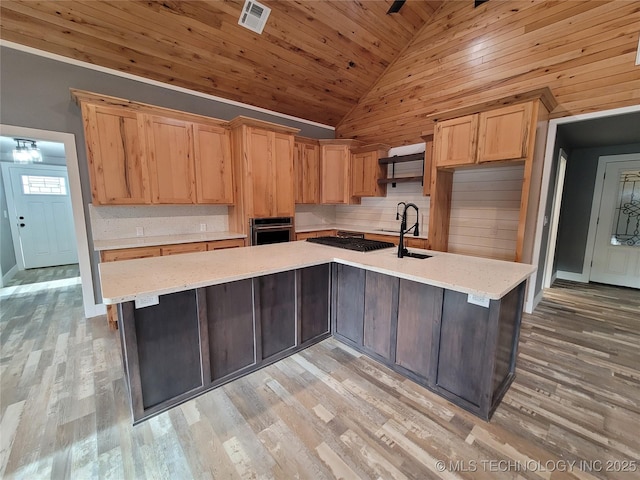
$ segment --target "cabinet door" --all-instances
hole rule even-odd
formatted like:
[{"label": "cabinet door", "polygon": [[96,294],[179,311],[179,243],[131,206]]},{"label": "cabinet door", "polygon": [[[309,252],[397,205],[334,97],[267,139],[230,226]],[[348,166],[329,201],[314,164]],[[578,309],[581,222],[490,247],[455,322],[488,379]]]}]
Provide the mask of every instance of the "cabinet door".
[{"label": "cabinet door", "polygon": [[130,377],[135,419],[139,419],[145,411],[203,385],[200,334],[201,328],[197,305],[196,290],[182,292],[159,296],[159,305],[135,309],[132,301],[123,305],[123,324],[121,328],[126,347],[128,362],[127,369]]},{"label": "cabinet door", "polygon": [[395,321],[398,311],[398,292],[399,278],[372,272],[367,270],[365,285],[364,330],[363,344],[366,349],[388,360],[392,358],[392,348],[395,344]]},{"label": "cabinet door", "polygon": [[400,279],[395,363],[421,377],[431,383],[433,376],[432,371],[437,363],[438,336],[443,294],[443,289],[402,279]]},{"label": "cabinet door", "polygon": [[293,136],[289,134],[271,133],[273,140],[272,157],[272,177],[274,184],[272,188],[271,207],[271,212],[272,216],[293,217],[295,213],[294,190],[293,165]]},{"label": "cabinet door", "polygon": [[147,115],[148,148],[150,155],[150,169],[152,199],[153,203],[175,204],[194,203],[196,199],[195,192],[194,158],[193,149],[193,129],[191,123],[178,120],[151,115]]},{"label": "cabinet door", "polygon": [[84,104],[82,108],[92,193],[93,204],[104,205],[150,204],[151,200],[143,117],[137,113],[121,108]]},{"label": "cabinet door", "polygon": [[124,260],[153,257],[162,255],[160,247],[141,247],[139,248],[132,248],[101,251],[101,261],[106,262]]},{"label": "cabinet door", "polygon": [[378,150],[375,151],[356,153],[352,155],[351,163],[352,195],[357,197],[378,196],[384,196],[386,192],[386,188],[382,185],[378,185],[378,178],[386,178],[386,166],[382,166],[378,164]]},{"label": "cabinet door", "polygon": [[364,308],[365,298],[365,270],[345,265],[336,264],[334,268],[333,297],[333,321],[335,333],[359,346],[363,345]]},{"label": "cabinet door", "polygon": [[207,242],[207,251],[215,250],[244,247],[244,239],[231,239],[227,240],[222,240]]},{"label": "cabinet door", "polygon": [[161,247],[161,253],[163,256],[170,255],[178,254],[199,252],[203,252],[207,250],[207,246],[205,242],[195,242],[197,243],[192,243],[173,245],[165,246]]},{"label": "cabinet door", "polygon": [[530,124],[532,113],[532,102],[504,107],[479,114],[479,131],[478,162],[485,162],[524,159],[527,155]]},{"label": "cabinet door", "polygon": [[295,200],[296,204],[318,204],[320,201],[320,193],[319,188],[320,182],[319,178],[320,172],[320,147],[315,145],[296,141],[294,151]]},{"label": "cabinet door", "polygon": [[348,204],[350,196],[349,167],[349,160],[350,154],[349,147],[344,145],[321,145],[321,187],[320,198],[322,204]]},{"label": "cabinet door", "polygon": [[434,143],[434,158],[437,167],[449,167],[462,166],[476,163],[476,158],[478,127],[478,114],[437,122],[435,130]]},{"label": "cabinet door", "polygon": [[295,270],[280,273],[254,278],[255,311],[256,322],[260,329],[260,359],[266,359],[296,345],[295,276]]},{"label": "cabinet door", "polygon": [[273,146],[271,132],[264,130],[253,128],[247,128],[247,156],[245,160],[247,168],[247,187],[246,196],[250,196],[247,200],[248,213],[250,217],[272,217],[273,190],[273,175],[272,157],[270,153]]},{"label": "cabinet door", "polygon": [[197,203],[218,204],[232,204],[234,200],[230,140],[230,134],[228,130],[222,127],[199,124],[194,124],[194,145],[196,180]]},{"label": "cabinet door", "polygon": [[207,310],[211,380],[213,382],[256,363],[256,356],[254,340],[254,327],[252,293],[252,279],[246,279],[205,288]]},{"label": "cabinet door", "polygon": [[299,345],[318,337],[329,332],[330,269],[330,264],[325,264],[298,270],[297,293],[298,299],[297,303],[298,307],[299,329],[300,334]]},{"label": "cabinet door", "polygon": [[484,369],[489,367],[490,360],[486,355],[487,337],[489,330],[489,309],[467,302],[467,294],[446,290],[444,294],[440,333],[440,342],[436,382],[437,386],[477,407],[481,406],[483,390]]}]

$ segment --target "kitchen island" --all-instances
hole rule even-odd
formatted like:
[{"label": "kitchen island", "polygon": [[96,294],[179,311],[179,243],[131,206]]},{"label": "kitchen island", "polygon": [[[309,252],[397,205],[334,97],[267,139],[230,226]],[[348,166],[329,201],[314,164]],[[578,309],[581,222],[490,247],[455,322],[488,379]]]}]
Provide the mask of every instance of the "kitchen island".
[{"label": "kitchen island", "polygon": [[103,298],[106,304],[118,304],[123,358],[134,422],[138,422],[211,389],[274,362],[331,335],[481,417],[488,420],[513,379],[525,282],[535,268],[529,265],[437,252],[427,259],[397,258],[395,248],[363,253],[303,242],[285,243],[100,264]]}]

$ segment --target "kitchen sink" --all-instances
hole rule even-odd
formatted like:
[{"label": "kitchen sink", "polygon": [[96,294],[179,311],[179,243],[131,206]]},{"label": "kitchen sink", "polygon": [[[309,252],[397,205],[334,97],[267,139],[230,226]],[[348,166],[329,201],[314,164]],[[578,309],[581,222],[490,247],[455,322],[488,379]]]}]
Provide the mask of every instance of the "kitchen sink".
[{"label": "kitchen sink", "polygon": [[425,254],[412,252],[408,252],[403,255],[403,258],[406,257],[421,259],[431,258],[433,256],[431,255]]}]

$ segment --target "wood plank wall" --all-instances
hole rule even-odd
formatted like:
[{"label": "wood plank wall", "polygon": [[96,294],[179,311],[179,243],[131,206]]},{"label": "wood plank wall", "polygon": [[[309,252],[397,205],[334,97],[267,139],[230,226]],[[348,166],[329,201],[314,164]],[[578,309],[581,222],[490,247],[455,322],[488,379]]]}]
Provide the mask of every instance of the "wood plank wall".
[{"label": "wood plank wall", "polygon": [[640,30],[640,2],[627,0],[541,1],[489,1],[474,10],[472,1],[446,1],[434,16],[416,36],[408,48],[388,69],[358,104],[337,126],[337,137],[342,138],[356,138],[370,142],[383,142],[394,146],[420,142],[420,133],[432,131],[434,125],[425,121],[425,117],[438,112],[499,98],[523,91],[549,86],[559,102],[551,117],[558,117],[631,105],[640,104],[640,67],[634,65]]}]

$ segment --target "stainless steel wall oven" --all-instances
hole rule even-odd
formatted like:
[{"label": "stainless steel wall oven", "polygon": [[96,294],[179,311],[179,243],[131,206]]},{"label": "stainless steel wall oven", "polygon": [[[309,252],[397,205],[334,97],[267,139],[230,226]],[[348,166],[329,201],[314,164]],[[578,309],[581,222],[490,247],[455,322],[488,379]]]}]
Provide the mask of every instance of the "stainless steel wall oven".
[{"label": "stainless steel wall oven", "polygon": [[290,217],[277,217],[275,218],[255,218],[250,220],[251,234],[251,245],[260,245],[293,241],[294,237],[294,232],[293,219]]}]

